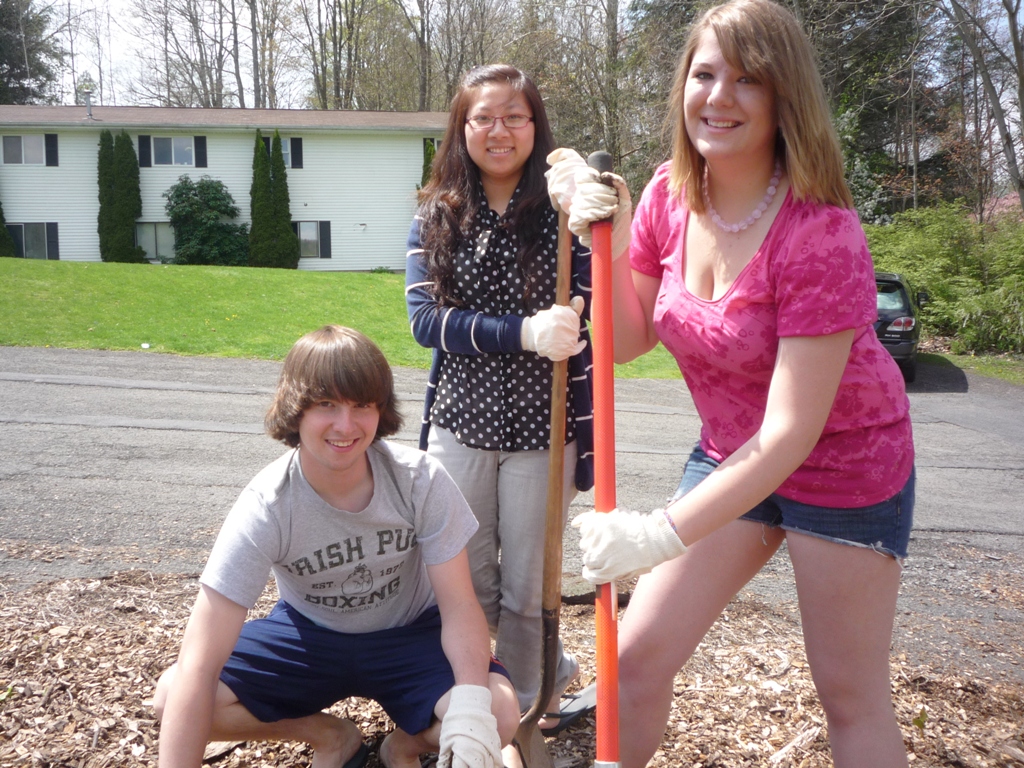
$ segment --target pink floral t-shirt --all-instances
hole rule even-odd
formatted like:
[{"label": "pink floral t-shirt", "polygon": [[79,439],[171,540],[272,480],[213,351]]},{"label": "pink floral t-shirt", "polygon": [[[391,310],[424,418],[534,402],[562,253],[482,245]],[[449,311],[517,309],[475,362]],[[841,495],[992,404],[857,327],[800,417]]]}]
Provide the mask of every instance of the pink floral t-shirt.
[{"label": "pink floral t-shirt", "polygon": [[873,505],[894,496],[908,480],[914,459],[909,403],[899,368],[877,339],[873,327],[877,314],[873,265],[856,212],[831,206],[797,202],[788,195],[763,244],[726,293],[717,300],[703,300],[685,288],[683,264],[688,209],[669,193],[667,163],[661,166],[644,192],[634,215],[630,256],[633,270],[662,280],[653,315],[658,337],[678,362],[702,422],[701,447],[719,462],[734,452],[761,427],[780,337],[819,336],[855,329],[854,341],[833,407],[819,441],[805,462],[776,491],[785,498],[819,506],[845,508]]}]

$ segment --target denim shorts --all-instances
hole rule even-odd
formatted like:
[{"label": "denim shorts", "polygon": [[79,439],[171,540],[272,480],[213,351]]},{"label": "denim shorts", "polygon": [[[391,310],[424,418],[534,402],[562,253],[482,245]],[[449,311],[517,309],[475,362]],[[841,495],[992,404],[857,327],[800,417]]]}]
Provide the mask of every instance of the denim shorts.
[{"label": "denim shorts", "polygon": [[[441,622],[438,607],[430,607],[408,626],[359,634],[345,634],[315,624],[283,600],[278,602],[267,617],[247,622],[220,678],[248,711],[262,723],[309,716],[353,695],[377,701],[399,728],[413,735],[431,726],[435,704],[455,683],[453,672],[441,645]],[[508,676],[503,666],[492,658],[490,670]]]},{"label": "denim shorts", "polygon": [[[774,493],[740,518],[787,531],[813,536],[837,543],[868,548],[891,556],[900,561],[906,559],[913,518],[915,495],[915,469],[903,488],[891,498],[870,506],[854,508],[839,508],[815,506],[791,500]],[[671,501],[681,498],[707,477],[720,464],[696,446],[688,459],[683,476]]]}]

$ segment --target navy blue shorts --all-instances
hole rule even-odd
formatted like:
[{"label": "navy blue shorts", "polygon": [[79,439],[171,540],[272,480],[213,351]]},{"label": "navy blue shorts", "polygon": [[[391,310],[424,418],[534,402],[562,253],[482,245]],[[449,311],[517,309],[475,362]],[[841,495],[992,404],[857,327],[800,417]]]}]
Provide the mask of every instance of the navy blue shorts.
[{"label": "navy blue shorts", "polygon": [[[877,504],[858,508],[830,508],[801,503],[773,494],[739,518],[788,531],[809,535],[842,544],[864,547],[889,555],[901,561],[906,558],[913,519],[916,474],[914,469],[903,489],[891,498]],[[681,480],[672,500],[678,499],[694,488],[717,467],[718,463],[697,446],[690,455]]]},{"label": "navy blue shorts", "polygon": [[[267,617],[245,623],[234,651],[219,676],[247,710],[263,723],[298,718],[317,713],[344,699],[355,696],[376,700],[400,729],[414,735],[431,726],[436,703],[455,683],[453,672],[441,644],[441,619],[437,606],[429,608],[408,626],[359,634],[345,634],[315,624],[284,601],[279,601]],[[490,670],[509,676],[503,666],[492,658]]]}]

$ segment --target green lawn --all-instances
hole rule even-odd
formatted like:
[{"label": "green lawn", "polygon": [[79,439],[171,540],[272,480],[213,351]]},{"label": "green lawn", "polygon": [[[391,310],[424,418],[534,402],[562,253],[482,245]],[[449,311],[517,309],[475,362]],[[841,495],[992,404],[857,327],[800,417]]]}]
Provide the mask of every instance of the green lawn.
[{"label": "green lawn", "polygon": [[[427,368],[431,354],[412,340],[406,316],[402,274],[330,272],[187,266],[165,266],[0,259],[0,345],[137,350],[147,343],[149,352],[271,359],[282,359],[298,336],[329,322],[355,327],[375,340],[392,364]],[[680,378],[672,356],[660,348],[630,364],[617,367],[620,377]]]},{"label": "green lawn", "polygon": [[[329,322],[356,327],[378,343],[392,364],[426,368],[431,353],[414,342],[407,326],[402,274],[330,272],[187,266],[166,266],[44,261],[0,258],[0,345],[137,350],[147,343],[149,352],[270,359],[282,359],[298,336]],[[922,362],[943,362],[984,375],[1024,385],[1024,359],[1018,356],[922,355]],[[616,375],[622,378],[680,378],[674,359],[660,344],[654,351],[629,364],[617,366]]]}]

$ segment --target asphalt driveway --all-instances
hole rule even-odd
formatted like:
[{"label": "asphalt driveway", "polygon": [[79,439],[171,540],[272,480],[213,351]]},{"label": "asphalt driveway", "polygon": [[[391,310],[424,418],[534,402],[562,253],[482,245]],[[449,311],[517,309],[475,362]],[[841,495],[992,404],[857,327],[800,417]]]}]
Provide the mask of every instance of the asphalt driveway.
[{"label": "asphalt driveway", "polygon": [[[179,357],[145,352],[118,352],[0,347],[0,585],[9,590],[42,580],[100,576],[131,568],[180,573],[198,572],[226,512],[247,480],[284,450],[262,433],[262,418],[277,377],[278,363],[232,359]],[[1000,674],[1024,680],[1012,642],[1024,617],[1024,590],[1019,601],[992,598],[983,585],[1019,576],[1024,555],[1024,389],[947,368],[921,365],[917,382],[909,387],[916,441],[918,481],[915,532],[901,600],[901,622],[915,624],[911,636],[930,640],[906,644],[908,653],[934,653],[934,643],[950,642],[947,619],[989,628],[985,660]],[[683,462],[698,434],[698,420],[682,381],[621,380],[615,385],[619,506],[640,509],[658,507],[673,490]],[[396,377],[406,423],[398,441],[415,445],[427,372],[398,368]],[[796,610],[786,556],[780,555],[747,589]],[[587,591],[574,576],[579,570],[578,553],[569,528],[565,555],[566,595]],[[951,658],[976,658],[977,639],[968,638],[943,650]],[[572,514],[590,507],[592,494],[578,496]]]}]

